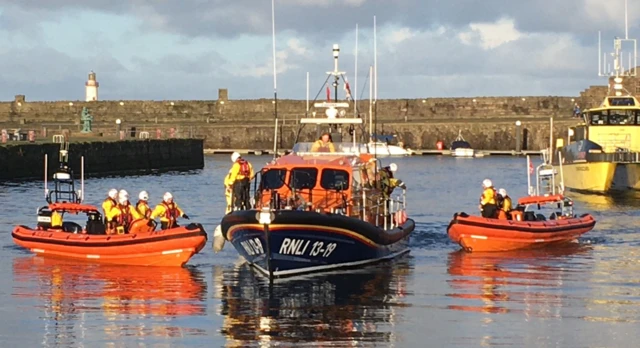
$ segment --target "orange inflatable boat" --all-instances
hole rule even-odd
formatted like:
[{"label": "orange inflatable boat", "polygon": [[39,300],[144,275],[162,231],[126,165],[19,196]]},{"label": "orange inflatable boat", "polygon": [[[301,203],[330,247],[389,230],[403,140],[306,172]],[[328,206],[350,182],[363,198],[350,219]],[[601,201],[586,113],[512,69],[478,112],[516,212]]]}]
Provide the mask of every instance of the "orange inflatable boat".
[{"label": "orange inflatable boat", "polygon": [[477,252],[482,251],[505,251],[523,249],[531,249],[570,242],[594,228],[596,221],[590,214],[584,214],[578,217],[571,212],[553,212],[548,220],[541,214],[536,214],[532,211],[525,211],[526,205],[539,205],[556,203],[565,207],[572,207],[574,202],[560,195],[551,196],[535,196],[525,197],[519,200],[519,205],[511,215],[512,220],[487,218],[479,216],[471,216],[465,213],[456,213],[449,225],[447,231],[451,240],[461,245],[464,250]]},{"label": "orange inflatable boat", "polygon": [[[25,226],[17,226],[12,233],[12,238],[16,244],[37,254],[62,258],[86,261],[94,263],[147,266],[181,266],[187,263],[191,257],[202,249],[207,241],[207,234],[202,225],[195,223],[171,229],[154,231],[156,225],[145,219],[134,221],[128,234],[107,235],[98,209],[91,205],[76,203],[53,203],[39,209],[38,225],[35,229]],[[76,214],[84,213],[89,217],[84,228],[75,222],[65,221],[59,229],[51,226],[51,215],[66,213]]]}]

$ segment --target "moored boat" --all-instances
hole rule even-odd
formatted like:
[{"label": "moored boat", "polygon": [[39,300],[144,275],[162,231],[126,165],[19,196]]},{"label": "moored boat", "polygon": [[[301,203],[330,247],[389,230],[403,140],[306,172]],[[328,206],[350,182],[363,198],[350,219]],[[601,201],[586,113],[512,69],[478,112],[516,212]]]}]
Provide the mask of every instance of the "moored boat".
[{"label": "moored boat", "polygon": [[[50,192],[46,188],[48,205],[38,208],[37,226],[33,228],[22,225],[15,227],[12,233],[13,242],[39,255],[104,264],[136,265],[145,266],[182,266],[195,254],[203,248],[207,240],[207,235],[202,225],[196,223],[165,230],[155,230],[155,222],[146,218],[133,221],[127,234],[107,235],[102,216],[97,207],[83,203],[84,190],[75,191],[73,173],[68,166],[66,150],[61,150],[61,167],[53,176],[55,188]],[[86,222],[62,221],[64,214],[86,214]]]},{"label": "moored boat", "polygon": [[451,156],[456,157],[471,158],[475,157],[475,151],[472,147],[469,142],[468,142],[463,138],[460,129],[458,136],[452,143],[450,148]]},{"label": "moored boat", "polygon": [[[535,189],[530,189],[531,196],[523,197],[518,200],[518,205],[511,213],[511,219],[488,218],[461,213],[455,214],[447,229],[450,239],[460,245],[464,250],[477,252],[484,251],[504,251],[524,249],[533,249],[571,242],[595,227],[596,220],[589,214],[575,215],[573,211],[573,201],[562,194],[562,184],[555,185],[556,172],[550,164],[543,164],[538,166],[536,175],[538,182]],[[555,206],[547,220],[544,214],[534,212],[532,208],[536,207],[540,210],[544,205]],[[547,191],[541,194],[540,186]]]},{"label": "moored boat", "polygon": [[[408,252],[409,237],[415,226],[414,221],[406,216],[405,192],[406,186],[386,176],[395,170],[384,169],[373,155],[360,153],[354,128],[351,143],[335,142],[332,151],[316,152],[313,143],[297,143],[290,154],[276,159],[263,168],[256,177],[253,187],[255,200],[252,209],[232,211],[222,219],[219,231],[219,237],[231,242],[238,252],[254,267],[271,278],[276,278],[364,265],[389,259]],[[302,119],[300,123],[335,124],[362,124],[362,118],[337,117],[336,103],[325,105],[327,118]],[[336,78],[333,84],[337,90],[339,78],[342,74],[338,69],[336,46],[334,46],[335,71],[328,73]],[[394,198],[388,186],[394,184],[402,188],[402,196]],[[218,249],[223,246],[214,240],[214,248]],[[398,166],[391,164],[389,168]]]}]

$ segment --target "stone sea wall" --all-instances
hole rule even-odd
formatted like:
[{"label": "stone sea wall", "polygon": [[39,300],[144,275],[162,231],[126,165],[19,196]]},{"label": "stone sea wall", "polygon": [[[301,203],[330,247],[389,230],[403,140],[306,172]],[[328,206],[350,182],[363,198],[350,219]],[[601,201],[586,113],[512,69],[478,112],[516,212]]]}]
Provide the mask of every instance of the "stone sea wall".
[{"label": "stone sea wall", "polygon": [[[90,175],[123,174],[130,173],[144,173],[157,171],[200,169],[204,167],[203,146],[203,139],[171,139],[167,140],[139,140],[117,141],[78,142],[69,144],[69,162],[76,175],[80,176],[80,158],[84,156],[85,174]],[[59,156],[60,144],[48,143],[43,144],[33,143],[12,143],[0,147],[0,180],[9,180],[27,178],[44,178],[44,155],[48,156],[48,170],[49,180],[55,169],[59,167]]]}]

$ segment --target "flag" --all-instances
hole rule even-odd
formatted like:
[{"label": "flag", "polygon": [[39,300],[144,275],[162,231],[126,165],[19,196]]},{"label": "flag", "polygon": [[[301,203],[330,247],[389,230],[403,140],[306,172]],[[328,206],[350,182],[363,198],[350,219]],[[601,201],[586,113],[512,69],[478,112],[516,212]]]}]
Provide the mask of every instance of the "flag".
[{"label": "flag", "polygon": [[346,98],[348,102],[349,101],[353,100],[349,84],[347,80],[345,79],[344,89],[346,94]]},{"label": "flag", "polygon": [[529,165],[529,173],[532,174],[534,173],[534,169],[533,164],[530,160]]},{"label": "flag", "polygon": [[331,102],[331,92],[329,86],[327,86],[326,89],[327,102]]}]

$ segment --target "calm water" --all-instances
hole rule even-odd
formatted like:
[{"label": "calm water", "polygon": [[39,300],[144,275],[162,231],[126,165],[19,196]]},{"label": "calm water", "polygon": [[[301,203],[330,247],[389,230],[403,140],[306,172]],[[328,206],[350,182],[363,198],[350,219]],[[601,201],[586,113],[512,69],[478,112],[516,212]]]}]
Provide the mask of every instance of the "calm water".
[{"label": "calm water", "polygon": [[[548,251],[481,255],[460,253],[446,235],[446,226],[455,211],[476,212],[481,180],[488,177],[516,197],[527,193],[525,159],[503,158],[467,159],[416,157],[393,160],[399,165],[398,175],[409,185],[410,214],[417,222],[410,254],[394,262],[363,270],[276,283],[272,288],[244,265],[229,243],[220,254],[213,254],[211,243],[184,268],[176,269],[106,267],[75,264],[35,257],[13,245],[9,232],[15,224],[34,225],[36,208],[43,203],[42,182],[1,185],[0,200],[3,204],[0,227],[4,234],[0,259],[0,339],[5,347],[61,346],[88,347],[174,346],[316,346],[476,347],[480,346],[537,347],[634,347],[640,337],[640,239],[636,231],[640,218],[638,197],[614,197],[575,195],[578,212],[590,211],[597,217],[597,226],[574,247]],[[202,222],[210,234],[223,213],[222,180],[230,164],[228,156],[208,157],[204,171],[123,178],[92,179],[86,183],[87,201],[98,205],[110,187],[127,188],[133,199],[142,188],[150,192],[152,201],[158,201],[165,190],[170,190],[193,221]],[[270,158],[254,157],[249,159],[258,167]]]}]

